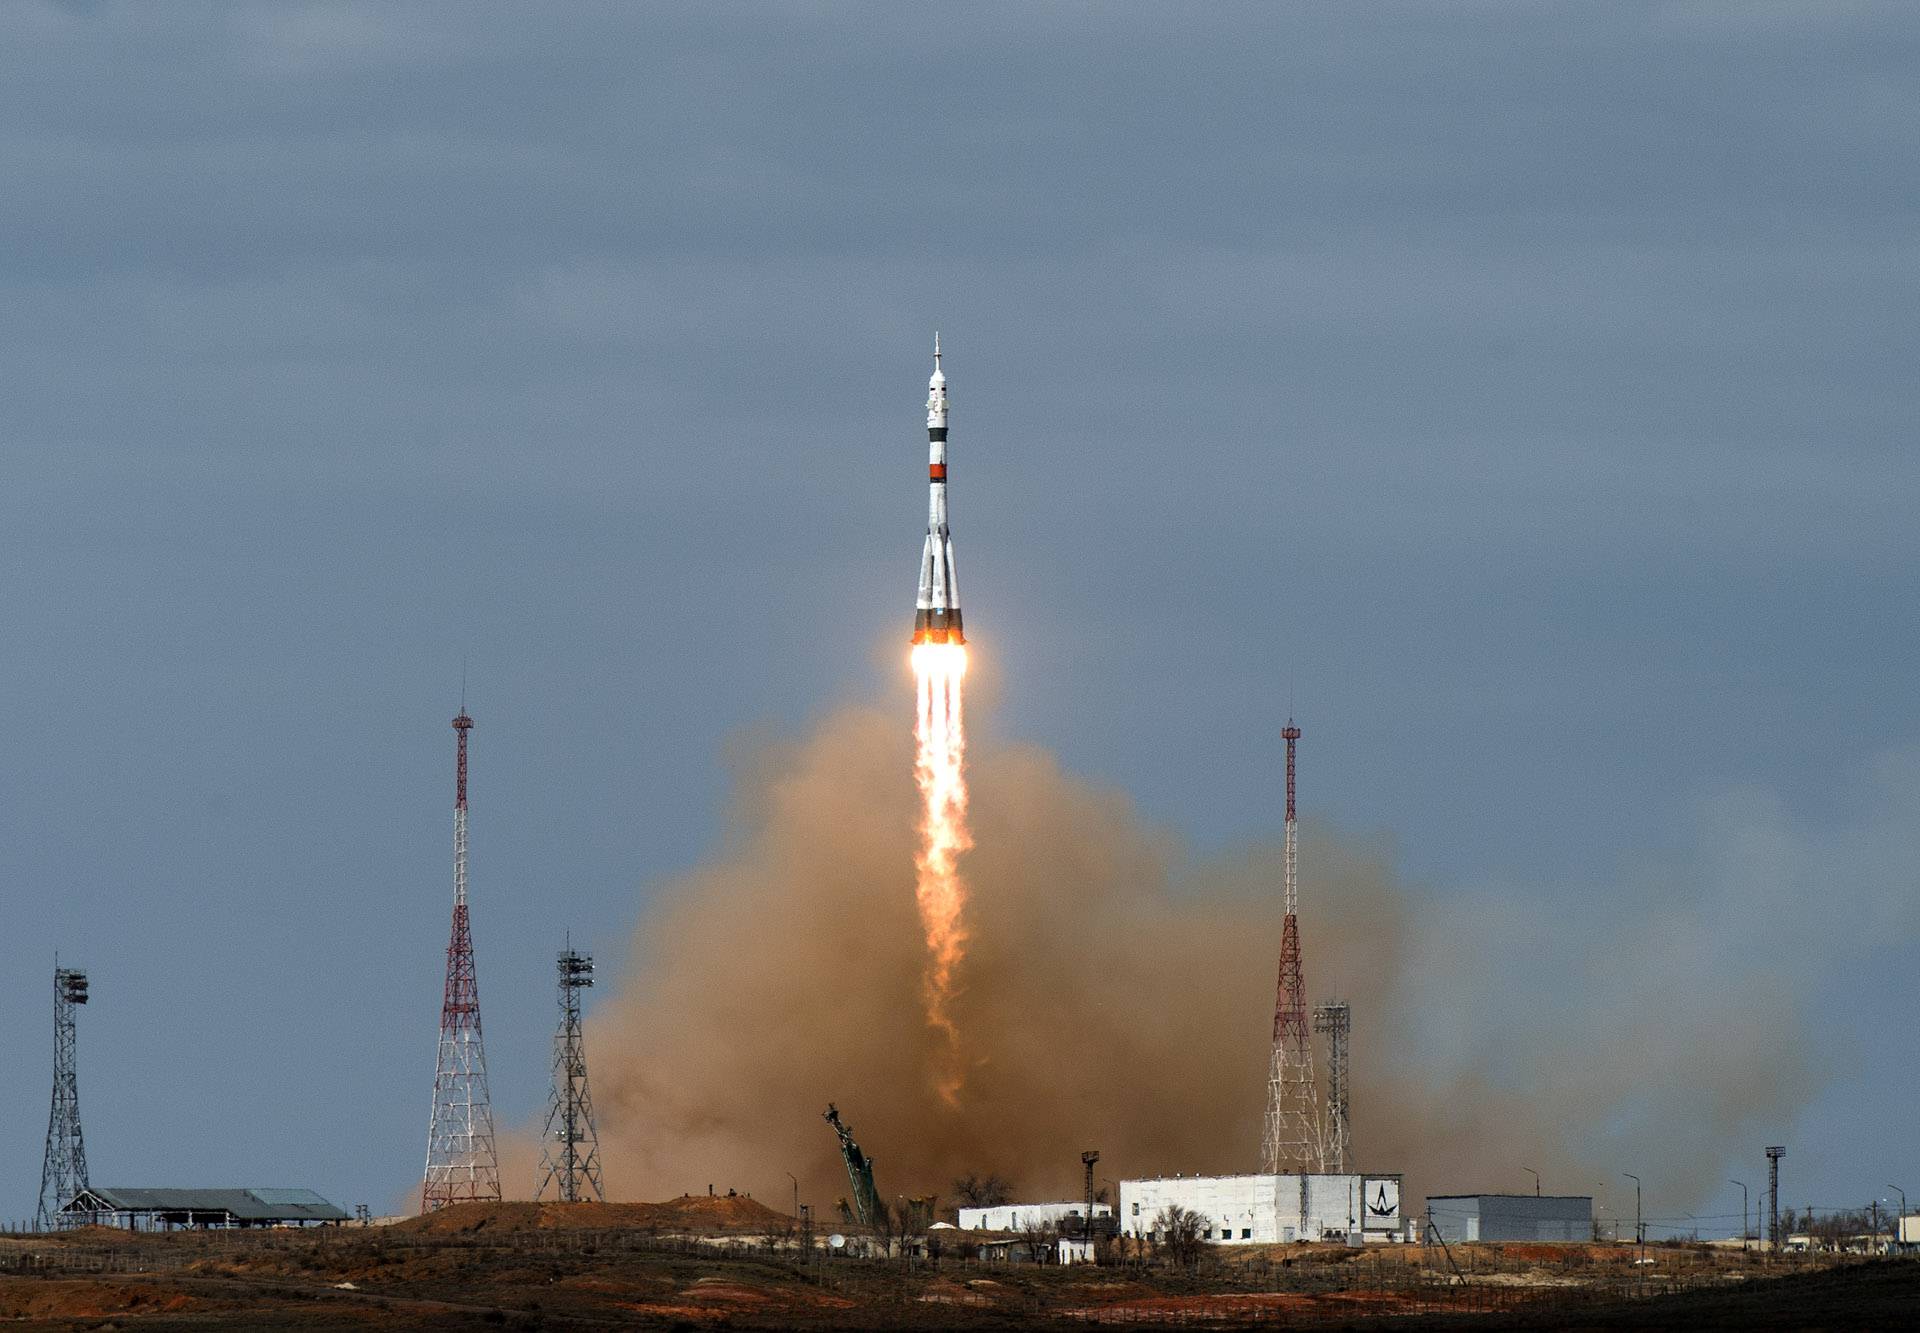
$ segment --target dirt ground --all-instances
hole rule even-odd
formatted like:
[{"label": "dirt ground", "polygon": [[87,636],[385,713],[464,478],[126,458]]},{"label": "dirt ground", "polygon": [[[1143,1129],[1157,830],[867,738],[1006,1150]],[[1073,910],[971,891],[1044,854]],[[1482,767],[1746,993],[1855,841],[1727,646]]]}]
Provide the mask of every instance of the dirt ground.
[{"label": "dirt ground", "polygon": [[937,1262],[830,1258],[819,1244],[809,1253],[785,1216],[745,1198],[693,1196],[652,1205],[464,1205],[388,1227],[279,1232],[142,1235],[87,1232],[0,1238],[0,1319],[45,1329],[459,1328],[915,1329],[1268,1327],[1373,1328],[1847,1328],[1904,1321],[1920,1299],[1920,1261],[1890,1260],[1791,1268],[1704,1246],[1650,1246],[1645,1266],[1632,1246],[1459,1246],[1448,1256],[1436,1248],[1307,1246],[1211,1252],[1193,1269],[1151,1264],[1041,1268],[943,1255]]},{"label": "dirt ground", "polygon": [[691,1231],[718,1234],[761,1234],[785,1230],[791,1220],[786,1215],[742,1195],[688,1195],[660,1203],[621,1203],[568,1206],[516,1202],[460,1205],[398,1223],[391,1229],[402,1234],[451,1235],[560,1229],[621,1228],[667,1232]]}]

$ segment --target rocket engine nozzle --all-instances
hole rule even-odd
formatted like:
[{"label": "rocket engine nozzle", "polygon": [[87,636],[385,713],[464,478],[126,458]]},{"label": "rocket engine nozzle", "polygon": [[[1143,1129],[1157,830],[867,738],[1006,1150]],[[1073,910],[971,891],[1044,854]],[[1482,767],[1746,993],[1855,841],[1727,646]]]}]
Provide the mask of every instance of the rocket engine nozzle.
[{"label": "rocket engine nozzle", "polygon": [[943,612],[921,609],[916,611],[912,643],[916,645],[928,643],[943,643],[962,644],[966,642],[962,630],[962,617],[957,607],[948,612]]}]

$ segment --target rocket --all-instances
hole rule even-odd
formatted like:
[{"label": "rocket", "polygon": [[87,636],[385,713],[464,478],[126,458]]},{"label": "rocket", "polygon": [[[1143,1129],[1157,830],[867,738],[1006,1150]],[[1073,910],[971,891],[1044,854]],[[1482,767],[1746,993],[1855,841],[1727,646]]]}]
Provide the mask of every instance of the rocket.
[{"label": "rocket", "polygon": [[942,370],[938,333],[934,340],[935,367],[928,386],[927,419],[929,442],[929,522],[921,562],[912,643],[965,643],[948,519],[946,446],[948,415],[946,380]]}]

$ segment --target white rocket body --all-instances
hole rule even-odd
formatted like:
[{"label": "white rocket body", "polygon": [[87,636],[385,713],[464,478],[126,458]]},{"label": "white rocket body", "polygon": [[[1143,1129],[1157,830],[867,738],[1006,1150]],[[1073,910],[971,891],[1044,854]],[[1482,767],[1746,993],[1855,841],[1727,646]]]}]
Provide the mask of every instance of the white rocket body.
[{"label": "white rocket body", "polygon": [[930,379],[927,420],[929,439],[929,524],[921,561],[913,643],[965,643],[948,518],[946,453],[948,412],[946,382],[940,363],[938,335],[935,341],[935,369]]}]

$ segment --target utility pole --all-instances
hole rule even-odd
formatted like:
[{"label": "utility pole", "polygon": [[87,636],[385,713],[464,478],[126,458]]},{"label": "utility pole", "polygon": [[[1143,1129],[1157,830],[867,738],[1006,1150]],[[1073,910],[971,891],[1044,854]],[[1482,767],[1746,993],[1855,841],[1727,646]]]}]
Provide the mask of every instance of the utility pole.
[{"label": "utility pole", "polygon": [[1530,1167],[1522,1166],[1521,1169],[1534,1177],[1536,1188],[1536,1197],[1540,1196],[1541,1192],[1540,1173],[1535,1169]]},{"label": "utility pole", "polygon": [[1749,1194],[1747,1185],[1743,1182],[1735,1180],[1729,1180],[1741,1188],[1743,1196],[1742,1233],[1742,1243],[1743,1253],[1748,1249],[1748,1227],[1747,1223]]},{"label": "utility pole", "polygon": [[1637,1175],[1622,1172],[1624,1177],[1636,1180],[1636,1237],[1639,1248],[1639,1258],[1643,1266],[1645,1258],[1645,1238],[1643,1217],[1641,1205],[1641,1180]]},{"label": "utility pole", "polygon": [[1892,1243],[1897,1246],[1906,1244],[1904,1232],[1904,1221],[1907,1215],[1907,1200],[1903,1189],[1896,1185],[1886,1186],[1900,1195],[1900,1219],[1895,1225],[1892,1232]]},{"label": "utility pole", "polygon": [[591,957],[568,948],[559,954],[557,964],[560,1025],[556,1037],[552,1088],[543,1146],[543,1175],[535,1200],[544,1199],[550,1186],[555,1187],[560,1202],[605,1201],[582,1034],[580,991],[593,985],[594,966]]},{"label": "utility pole", "polygon": [[453,916],[448,948],[429,1144],[422,1193],[423,1213],[457,1202],[498,1201],[501,1197],[469,916],[467,885],[467,770],[468,734],[475,724],[463,707],[452,723],[457,737]]},{"label": "utility pole", "polygon": [[1324,1169],[1324,1147],[1321,1138],[1298,921],[1296,786],[1296,744],[1303,732],[1290,719],[1281,733],[1285,743],[1284,918],[1260,1166],[1262,1174],[1303,1173]]},{"label": "utility pole", "polygon": [[90,1186],[78,1104],[75,1007],[89,1002],[87,973],[58,967],[57,957],[54,978],[54,1080],[36,1223],[41,1231],[78,1224],[78,1219],[61,1211]]}]

